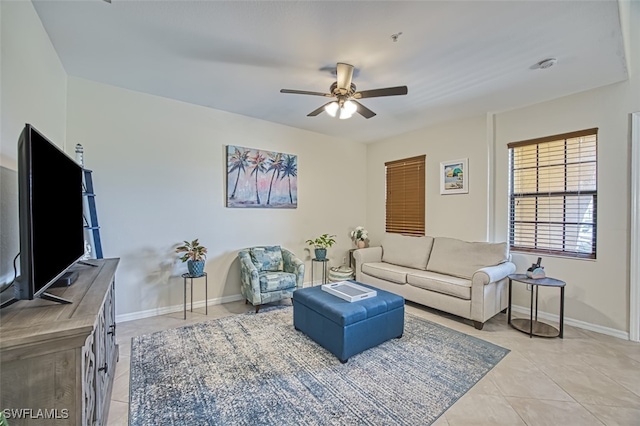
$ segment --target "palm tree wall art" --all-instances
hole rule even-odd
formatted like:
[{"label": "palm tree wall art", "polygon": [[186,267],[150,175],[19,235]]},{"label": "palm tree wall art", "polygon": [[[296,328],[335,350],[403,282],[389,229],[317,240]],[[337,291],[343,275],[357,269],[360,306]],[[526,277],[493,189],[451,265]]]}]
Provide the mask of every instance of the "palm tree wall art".
[{"label": "palm tree wall art", "polygon": [[297,156],[295,155],[230,145],[226,147],[227,157],[227,180],[226,207],[255,208],[297,208]]}]

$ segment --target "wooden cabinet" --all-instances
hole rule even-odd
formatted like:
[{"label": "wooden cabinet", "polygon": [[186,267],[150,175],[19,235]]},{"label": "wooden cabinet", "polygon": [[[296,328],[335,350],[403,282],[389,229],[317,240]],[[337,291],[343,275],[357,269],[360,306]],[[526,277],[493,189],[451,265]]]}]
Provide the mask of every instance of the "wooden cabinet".
[{"label": "wooden cabinet", "polygon": [[80,273],[76,282],[67,288],[51,288],[48,292],[72,301],[72,304],[58,304],[40,299],[18,302],[0,311],[0,409],[20,413],[23,418],[9,418],[10,425],[106,425],[112,387],[118,355],[116,340],[115,307],[115,273],[119,259],[90,260],[96,267],[77,264],[74,268]]}]

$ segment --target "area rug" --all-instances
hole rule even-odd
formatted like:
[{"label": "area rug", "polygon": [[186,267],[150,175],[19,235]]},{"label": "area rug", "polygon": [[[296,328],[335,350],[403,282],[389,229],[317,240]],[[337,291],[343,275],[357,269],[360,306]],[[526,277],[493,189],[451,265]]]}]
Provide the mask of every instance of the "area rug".
[{"label": "area rug", "polygon": [[129,425],[427,425],[434,421],[500,361],[509,350],[406,313],[404,335],[354,356],[345,364],[293,327],[291,306],[268,308],[258,314],[248,313],[133,338],[131,357]]}]

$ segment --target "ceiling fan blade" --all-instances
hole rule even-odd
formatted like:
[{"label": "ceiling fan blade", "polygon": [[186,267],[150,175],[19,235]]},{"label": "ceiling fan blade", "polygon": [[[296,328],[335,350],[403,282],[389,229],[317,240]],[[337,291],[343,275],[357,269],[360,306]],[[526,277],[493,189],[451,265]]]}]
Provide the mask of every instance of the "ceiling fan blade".
[{"label": "ceiling fan blade", "polygon": [[356,112],[357,112],[361,115],[367,119],[374,117],[377,114],[360,103],[354,100],[350,100],[356,104],[357,108]]},{"label": "ceiling fan blade", "polygon": [[354,94],[353,97],[356,99],[368,98],[377,97],[391,96],[402,95],[406,95],[408,92],[407,86],[396,86],[398,87],[393,87],[377,89],[361,91]]},{"label": "ceiling fan blade", "polygon": [[311,95],[327,97],[332,97],[333,95],[331,94],[318,92],[306,91],[297,90],[285,89],[281,89],[280,92],[281,93],[298,94]]},{"label": "ceiling fan blade", "polygon": [[311,117],[319,115],[319,114],[325,110],[326,105],[336,101],[332,101],[325,104],[308,114],[306,115],[310,117]]},{"label": "ceiling fan blade", "polygon": [[344,63],[337,63],[336,73],[337,75],[337,89],[345,89],[347,92],[350,89],[353,75],[354,67],[351,65]]}]

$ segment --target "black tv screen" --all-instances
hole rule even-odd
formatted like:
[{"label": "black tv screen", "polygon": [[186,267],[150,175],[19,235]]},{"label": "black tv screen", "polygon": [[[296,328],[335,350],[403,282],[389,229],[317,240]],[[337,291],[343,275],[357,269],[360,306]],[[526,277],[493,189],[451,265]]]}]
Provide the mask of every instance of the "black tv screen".
[{"label": "black tv screen", "polygon": [[80,165],[29,124],[26,124],[20,136],[18,143],[19,220],[20,226],[20,276],[16,284],[15,299],[31,299],[43,296],[44,291],[84,255],[83,186],[82,178],[83,170]]}]

